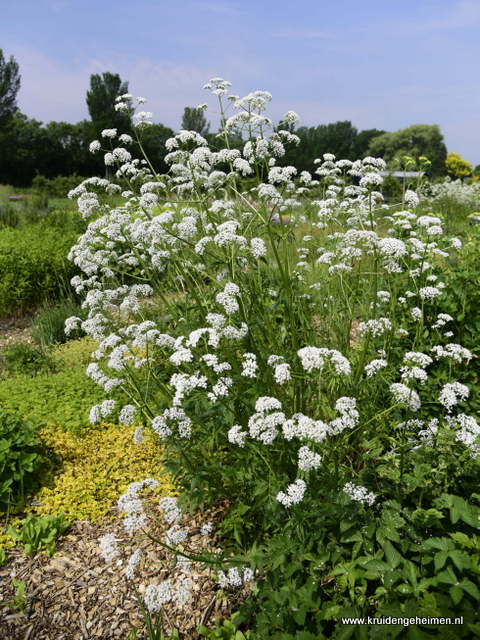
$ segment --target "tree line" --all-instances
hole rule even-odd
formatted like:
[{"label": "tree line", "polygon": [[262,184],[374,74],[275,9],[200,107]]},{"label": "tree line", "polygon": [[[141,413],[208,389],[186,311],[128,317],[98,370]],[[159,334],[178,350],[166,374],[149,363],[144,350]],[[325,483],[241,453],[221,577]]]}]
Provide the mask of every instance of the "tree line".
[{"label": "tree line", "polygon": [[[116,97],[128,93],[128,82],[123,81],[117,73],[91,74],[89,88],[86,93],[86,101],[90,118],[74,123],[52,121],[45,124],[20,112],[16,100],[21,82],[19,66],[13,56],[7,60],[0,48],[0,182],[17,186],[29,186],[37,174],[50,178],[62,175],[88,176],[102,174],[105,170],[101,155],[88,152],[91,140],[100,139],[102,129],[117,128],[120,133],[133,134],[132,108],[122,112],[115,109]],[[429,173],[433,176],[445,175],[447,151],[440,128],[436,125],[419,124],[394,132],[388,132],[378,129],[358,130],[349,120],[309,127],[301,126],[293,131],[300,139],[299,145],[289,148],[281,163],[294,165],[299,170],[313,170],[315,159],[326,153],[333,153],[338,157],[353,160],[370,155],[383,157],[392,169],[401,168],[403,156],[426,156],[431,163]],[[166,140],[175,134],[172,129],[160,123],[155,123],[142,129],[141,136],[142,147],[157,171],[164,172],[168,169],[164,161]],[[202,108],[185,107],[180,128],[194,130],[202,134],[214,148],[220,144],[215,133],[211,133]],[[243,141],[234,135],[231,146],[242,147]],[[276,127],[292,129],[290,125],[280,122]]]}]

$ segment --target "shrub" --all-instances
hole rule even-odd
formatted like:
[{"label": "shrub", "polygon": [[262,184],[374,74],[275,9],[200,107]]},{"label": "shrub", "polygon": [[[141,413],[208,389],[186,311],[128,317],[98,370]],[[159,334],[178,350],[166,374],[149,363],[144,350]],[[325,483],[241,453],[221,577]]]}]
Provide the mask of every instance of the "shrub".
[{"label": "shrub", "polygon": [[73,331],[67,336],[64,330],[66,318],[74,316],[86,318],[86,314],[75,300],[71,299],[65,299],[53,305],[49,304],[37,313],[33,321],[32,337],[37,343],[43,347],[49,346],[55,344],[61,344],[73,339],[79,338],[82,332],[78,331]]},{"label": "shrub", "polygon": [[61,429],[77,432],[81,431],[87,423],[91,404],[103,398],[99,388],[85,376],[85,369],[90,353],[95,349],[95,342],[89,339],[72,341],[53,350],[50,357],[54,364],[54,372],[39,373],[33,378],[23,373],[0,381],[0,405],[11,410],[17,411],[23,416],[44,423],[57,425]]},{"label": "shrub", "polygon": [[49,179],[42,175],[38,174],[32,181],[32,189],[38,193],[59,198],[66,198],[69,191],[75,188],[82,179],[82,178],[75,174],[67,176],[58,176]]},{"label": "shrub", "polygon": [[0,204],[0,229],[4,227],[9,227],[14,228],[18,226],[20,221],[20,218],[16,210],[12,207],[8,205],[2,206]]},{"label": "shrub", "polygon": [[38,473],[45,460],[44,455],[44,450],[41,446],[38,436],[38,426],[26,421],[17,414],[0,408],[0,512],[14,506],[21,506],[25,500],[25,495],[33,489],[38,479]]},{"label": "shrub", "polygon": [[71,232],[65,233],[41,224],[35,224],[17,229],[3,229],[0,233],[0,316],[16,313],[23,313],[36,307],[45,301],[57,298],[70,288],[69,282],[76,270],[66,259],[69,248],[77,236]]},{"label": "shrub", "polygon": [[86,228],[85,222],[71,211],[65,209],[64,202],[60,208],[51,208],[44,218],[46,225],[60,229],[64,232],[67,230],[79,234],[84,232]]},{"label": "shrub", "polygon": [[56,363],[47,352],[42,349],[29,344],[17,343],[3,349],[0,355],[0,359],[3,363],[6,372],[12,375],[24,374],[29,376],[54,371],[56,367]]}]

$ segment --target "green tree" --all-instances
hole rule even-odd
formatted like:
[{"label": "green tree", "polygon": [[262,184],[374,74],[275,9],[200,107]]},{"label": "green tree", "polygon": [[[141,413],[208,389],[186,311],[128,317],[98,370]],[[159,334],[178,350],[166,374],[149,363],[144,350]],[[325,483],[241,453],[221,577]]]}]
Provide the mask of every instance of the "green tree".
[{"label": "green tree", "polygon": [[473,165],[460,156],[460,154],[453,152],[448,152],[445,163],[446,168],[449,175],[457,179],[462,179],[466,177],[471,176],[473,171]]},{"label": "green tree", "polygon": [[386,133],[384,130],[379,130],[374,128],[372,129],[362,130],[357,134],[356,139],[354,145],[354,155],[355,159],[362,159],[368,155],[368,150],[371,142],[375,138]]},{"label": "green tree", "polygon": [[300,170],[306,170],[313,171],[315,158],[321,158],[324,153],[332,153],[339,159],[355,159],[355,146],[357,135],[357,130],[350,121],[338,121],[338,122],[320,125],[316,127],[300,127],[294,132],[300,139],[298,146],[290,148],[280,164],[292,164]]},{"label": "green tree", "polygon": [[10,121],[11,118],[17,110],[16,100],[17,94],[20,88],[20,83],[21,77],[19,74],[19,66],[12,55],[6,62],[2,49],[0,49],[0,127],[4,127],[6,123]]},{"label": "green tree", "polygon": [[160,173],[164,173],[168,171],[170,167],[164,162],[164,158],[167,153],[165,143],[167,139],[174,136],[173,130],[161,124],[154,123],[151,125],[139,130],[139,137],[145,153],[155,170]]},{"label": "green tree", "polygon": [[210,125],[207,121],[203,109],[192,107],[185,107],[182,118],[181,129],[195,131],[204,136],[209,133]]},{"label": "green tree", "polygon": [[[118,74],[113,74],[109,72],[104,72],[101,77],[98,73],[90,75],[90,88],[87,92],[86,96],[86,100],[90,116],[94,125],[96,137],[99,137],[102,130],[112,128],[117,128],[118,133],[128,133],[131,129],[131,121],[133,110],[130,108],[127,112],[121,111],[117,111],[115,108],[117,97],[128,93],[128,82],[123,82]],[[130,100],[126,101],[130,106]]]},{"label": "green tree", "polygon": [[28,117],[20,112],[15,112],[12,117],[9,125],[0,137],[0,142],[2,149],[0,156],[0,182],[10,183],[17,186],[28,186],[36,172],[44,173],[47,168],[47,156],[43,153],[48,150],[47,138],[41,122]]},{"label": "green tree", "polygon": [[394,132],[388,132],[373,138],[368,149],[369,155],[383,158],[392,169],[398,168],[401,164],[404,156],[410,156],[417,160],[422,156],[426,156],[430,160],[431,164],[429,171],[432,175],[445,175],[445,162],[447,153],[442,133],[438,125],[417,124]]}]

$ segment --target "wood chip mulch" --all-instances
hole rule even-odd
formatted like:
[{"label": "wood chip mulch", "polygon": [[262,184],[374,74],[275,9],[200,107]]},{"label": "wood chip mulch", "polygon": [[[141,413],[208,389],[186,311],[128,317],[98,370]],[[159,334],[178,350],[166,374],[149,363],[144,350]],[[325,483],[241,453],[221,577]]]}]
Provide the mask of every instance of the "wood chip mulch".
[{"label": "wood chip mulch", "polygon": [[17,343],[32,344],[31,331],[32,318],[29,316],[19,318],[13,317],[8,317],[0,318],[0,349]]},{"label": "wood chip mulch", "polygon": [[[57,542],[57,548],[53,558],[41,553],[29,557],[17,548],[10,552],[8,562],[0,568],[0,603],[11,601],[14,596],[13,579],[26,581],[26,606],[22,612],[8,605],[0,607],[0,640],[126,640],[134,627],[140,630],[136,638],[145,638],[143,620],[135,593],[135,587],[142,594],[148,584],[157,584],[178,574],[173,554],[145,536],[134,547],[131,537],[125,533],[121,519],[113,513],[95,524],[85,521],[75,523],[68,533]],[[215,571],[193,562],[191,569],[192,599],[182,610],[169,603],[163,607],[163,630],[169,634],[175,627],[183,640],[201,638],[195,628],[201,623],[210,626],[216,618],[226,618],[238,607],[242,597],[241,591],[228,599],[220,596]],[[212,537],[200,535],[200,525],[206,522],[205,517],[194,516],[181,526],[189,531],[188,547],[198,552],[212,549]],[[124,546],[124,558],[107,564],[99,552],[98,538],[107,533],[114,533]],[[122,574],[128,557],[138,546],[145,552],[133,583]],[[157,528],[150,531],[163,541],[165,527]],[[208,519],[214,521],[217,514],[213,513]]]}]

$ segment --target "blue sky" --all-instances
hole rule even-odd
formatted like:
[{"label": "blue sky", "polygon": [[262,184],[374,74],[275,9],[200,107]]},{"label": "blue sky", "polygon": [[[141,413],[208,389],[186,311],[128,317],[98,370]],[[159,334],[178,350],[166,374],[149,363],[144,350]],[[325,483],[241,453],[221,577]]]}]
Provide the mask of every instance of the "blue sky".
[{"label": "blue sky", "polygon": [[[178,129],[184,106],[196,106],[208,97],[201,87],[212,75],[231,80],[233,92],[241,95],[260,88],[273,94],[271,114],[276,119],[289,109],[298,111],[305,126],[348,119],[359,129],[374,127],[391,131],[417,123],[440,124],[449,150],[458,152],[474,164],[480,164],[480,85],[477,74],[480,57],[480,0],[315,0],[249,0],[237,1],[213,0],[1,0],[0,46],[6,56],[13,54],[21,66],[22,86],[17,100],[23,112],[42,121],[55,120],[76,121],[88,116],[85,99],[90,73],[119,72],[133,94],[148,97],[147,108],[154,112],[154,120]],[[215,111],[207,111],[207,117],[216,123]]]}]

